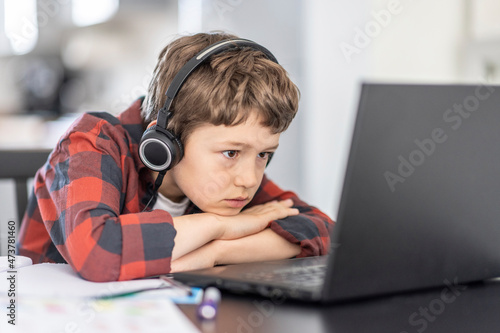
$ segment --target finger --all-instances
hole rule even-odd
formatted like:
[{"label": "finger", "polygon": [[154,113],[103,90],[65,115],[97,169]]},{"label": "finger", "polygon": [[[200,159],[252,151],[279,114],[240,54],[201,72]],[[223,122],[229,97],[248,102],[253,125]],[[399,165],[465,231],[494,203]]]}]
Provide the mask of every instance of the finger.
[{"label": "finger", "polygon": [[293,200],[289,198],[290,199],[286,199],[279,202],[282,205],[286,207],[292,207],[294,203],[293,204]]},{"label": "finger", "polygon": [[285,218],[289,216],[294,216],[299,214],[299,210],[295,208],[281,208],[283,209],[278,209],[273,212],[273,215],[272,220],[277,219],[281,219]]},{"label": "finger", "polygon": [[286,209],[284,213],[287,215],[283,217],[281,218],[284,218],[290,216],[294,216],[299,214],[299,210],[295,208],[290,208]]}]

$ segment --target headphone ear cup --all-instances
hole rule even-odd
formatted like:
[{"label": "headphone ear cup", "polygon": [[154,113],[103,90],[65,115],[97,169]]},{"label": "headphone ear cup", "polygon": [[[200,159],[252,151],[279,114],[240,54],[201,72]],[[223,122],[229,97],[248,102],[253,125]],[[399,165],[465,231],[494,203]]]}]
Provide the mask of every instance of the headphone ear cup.
[{"label": "headphone ear cup", "polygon": [[178,137],[172,134],[173,141],[175,142],[175,145],[177,149],[176,157],[175,162],[172,166],[172,167],[180,162],[181,159],[183,158],[184,152],[183,146],[181,142],[178,138]]},{"label": "headphone ear cup", "polygon": [[142,162],[151,170],[161,172],[159,171],[169,170],[179,162],[183,156],[183,148],[181,142],[172,133],[167,130],[158,130],[156,125],[147,129],[142,136],[139,146],[139,155]]}]

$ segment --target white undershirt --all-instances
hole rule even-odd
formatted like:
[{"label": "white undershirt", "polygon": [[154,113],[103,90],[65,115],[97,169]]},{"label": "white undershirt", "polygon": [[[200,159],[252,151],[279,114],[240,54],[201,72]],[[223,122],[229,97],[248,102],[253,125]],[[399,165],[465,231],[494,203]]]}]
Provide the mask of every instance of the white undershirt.
[{"label": "white undershirt", "polygon": [[172,201],[158,192],[158,196],[156,201],[153,207],[153,209],[160,209],[166,211],[173,217],[182,216],[184,213],[189,203],[189,198],[184,198],[181,202],[177,203]]}]

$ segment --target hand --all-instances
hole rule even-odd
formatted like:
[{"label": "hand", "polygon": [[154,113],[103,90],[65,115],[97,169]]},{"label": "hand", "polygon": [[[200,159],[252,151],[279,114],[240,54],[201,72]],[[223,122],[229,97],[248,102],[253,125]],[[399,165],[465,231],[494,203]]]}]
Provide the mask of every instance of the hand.
[{"label": "hand", "polygon": [[235,239],[247,236],[261,231],[265,229],[272,220],[280,219],[299,214],[298,209],[292,208],[293,202],[290,198],[282,201],[273,201],[258,205],[245,210],[234,216],[220,216],[216,217],[221,221],[223,231],[221,235],[218,239]]}]

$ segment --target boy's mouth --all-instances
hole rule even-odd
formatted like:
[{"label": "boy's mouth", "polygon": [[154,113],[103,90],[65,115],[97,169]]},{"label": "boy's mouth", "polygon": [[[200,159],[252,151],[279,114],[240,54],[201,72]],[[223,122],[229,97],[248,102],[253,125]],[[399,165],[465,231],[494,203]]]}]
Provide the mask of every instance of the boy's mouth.
[{"label": "boy's mouth", "polygon": [[235,208],[241,208],[245,206],[248,203],[249,199],[248,197],[236,197],[238,198],[226,199],[224,200],[230,207]]}]

